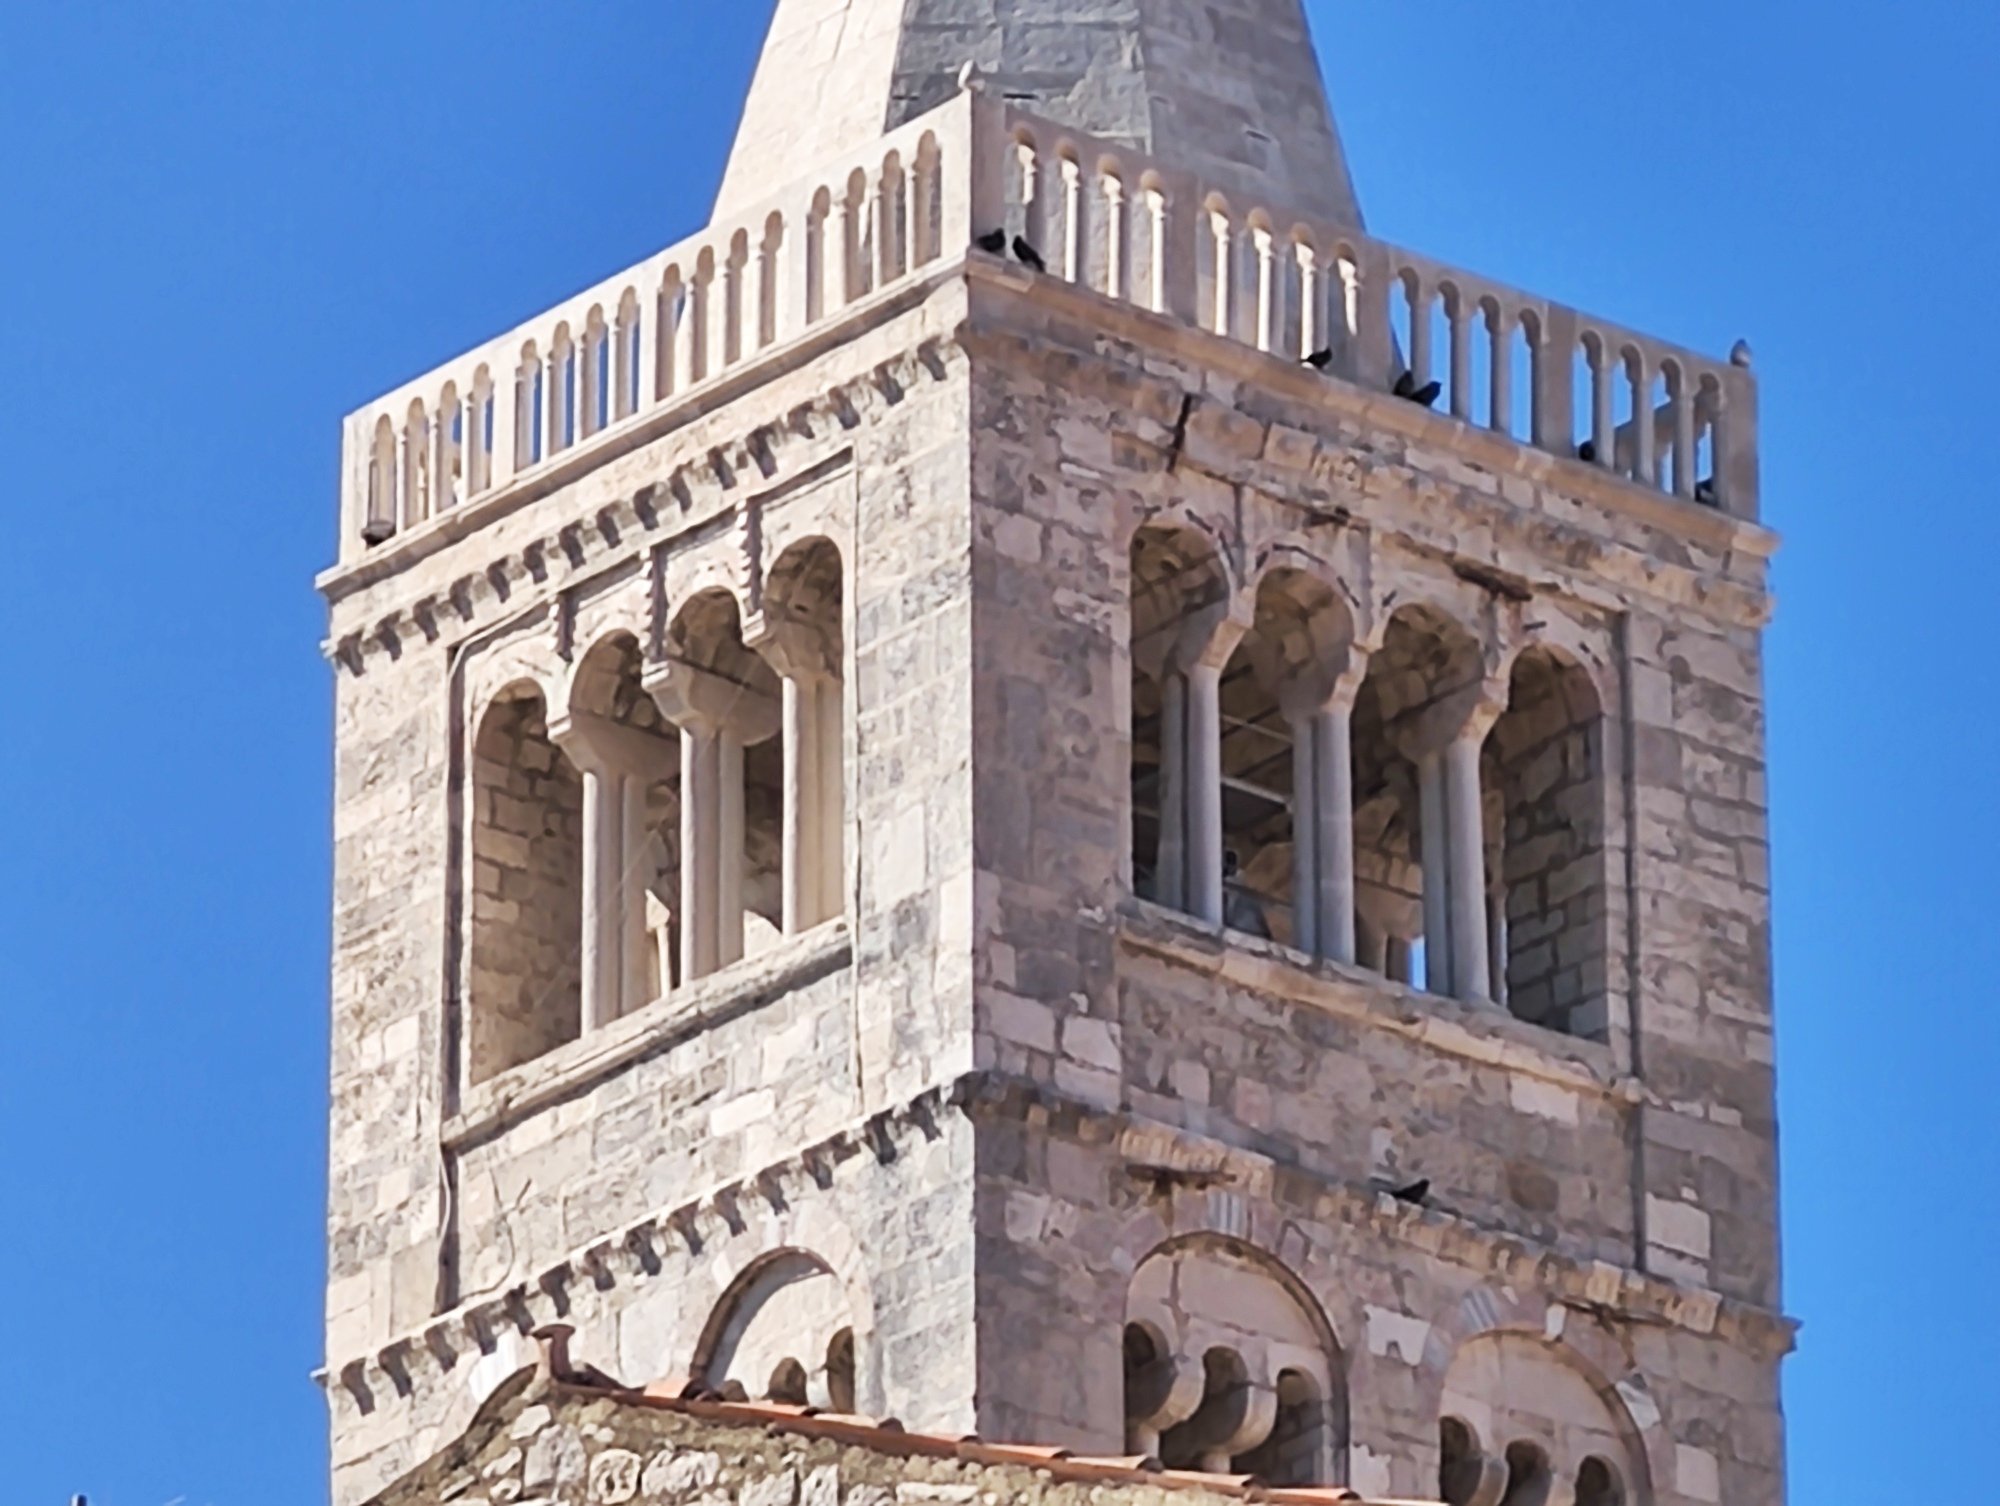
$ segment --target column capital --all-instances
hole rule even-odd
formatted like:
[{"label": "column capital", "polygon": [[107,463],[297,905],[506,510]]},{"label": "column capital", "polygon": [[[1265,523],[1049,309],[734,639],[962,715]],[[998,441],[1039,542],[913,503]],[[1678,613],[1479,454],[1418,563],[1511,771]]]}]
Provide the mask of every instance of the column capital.
[{"label": "column capital", "polygon": [[1505,679],[1489,678],[1463,686],[1400,717],[1389,731],[1394,746],[1411,762],[1442,754],[1451,744],[1463,740],[1483,741],[1506,709],[1509,687]]},{"label": "column capital", "polygon": [[782,677],[807,682],[841,678],[842,667],[839,634],[831,625],[779,611],[760,610],[745,617],[742,623],[743,644],[762,658]]},{"label": "column capital", "polygon": [[599,775],[653,774],[666,777],[662,765],[677,758],[678,751],[673,740],[635,728],[600,713],[576,710],[549,723],[549,736],[570,762],[584,773]]},{"label": "column capital", "polygon": [[1293,722],[1303,721],[1327,712],[1351,713],[1366,675],[1372,651],[1351,640],[1330,653],[1307,674],[1286,685],[1271,687],[1283,715]]},{"label": "column capital", "polygon": [[683,729],[731,732],[745,747],[763,742],[782,730],[782,708],[778,698],[764,690],[686,660],[669,658],[647,666],[642,677],[643,686],[667,718]]}]

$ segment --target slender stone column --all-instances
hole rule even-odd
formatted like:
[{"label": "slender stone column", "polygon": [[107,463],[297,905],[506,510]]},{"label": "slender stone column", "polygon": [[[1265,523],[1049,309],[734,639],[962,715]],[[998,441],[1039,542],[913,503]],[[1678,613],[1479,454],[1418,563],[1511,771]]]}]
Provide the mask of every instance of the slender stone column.
[{"label": "slender stone column", "polygon": [[1198,662],[1187,672],[1187,698],[1188,862],[1187,909],[1198,919],[1218,925],[1223,917],[1223,832],[1220,757],[1220,692],[1221,666]]},{"label": "slender stone column", "polygon": [[1293,946],[1311,956],[1324,955],[1321,932],[1322,890],[1321,819],[1316,715],[1293,716],[1289,721],[1293,755],[1293,792],[1291,817],[1293,848],[1293,880],[1292,884]]},{"label": "slender stone column", "polygon": [[619,917],[617,891],[622,845],[622,779],[593,760],[582,766],[583,880],[581,902],[581,1029],[588,1035],[619,1016],[618,992],[622,981],[618,944]]},{"label": "slender stone column", "polygon": [[815,924],[831,919],[845,912],[845,852],[846,768],[844,684],[839,677],[826,677],[817,682],[818,779],[817,794],[818,823],[815,867],[818,877]]},{"label": "slender stone column", "polygon": [[1426,977],[1423,984],[1428,992],[1443,995],[1452,992],[1452,964],[1450,888],[1450,834],[1443,761],[1437,752],[1422,754],[1417,761]]},{"label": "slender stone column", "polygon": [[1316,849],[1319,872],[1317,935],[1321,955],[1342,963],[1354,963],[1357,954],[1355,862],[1353,832],[1353,785],[1350,701],[1324,708],[1314,719]]},{"label": "slender stone column", "polygon": [[1489,977],[1493,1002],[1503,1008],[1508,1006],[1508,962],[1509,950],[1507,898],[1504,888],[1496,888],[1488,897]]},{"label": "slender stone column", "polygon": [[1459,734],[1447,748],[1444,761],[1450,847],[1450,878],[1451,974],[1455,996],[1469,1002],[1490,1003],[1484,826],[1480,784],[1480,759],[1484,728],[1476,723]]},{"label": "slender stone column", "polygon": [[723,968],[740,960],[744,954],[745,787],[743,742],[734,730],[725,726],[716,733],[716,858],[716,965]]},{"label": "slender stone column", "polygon": [[819,690],[814,682],[787,676],[782,683],[784,780],[783,797],[783,926],[787,934],[798,934],[819,921],[820,829],[818,805],[823,797],[819,764],[822,741],[818,726]]},{"label": "slender stone column", "polygon": [[1158,792],[1159,835],[1156,859],[1155,896],[1159,904],[1178,910],[1188,905],[1186,880],[1187,748],[1186,681],[1177,671],[1169,670],[1161,678],[1162,703]]},{"label": "slender stone column", "polygon": [[720,807],[716,797],[720,763],[719,739],[713,727],[688,721],[681,731],[681,909],[681,977],[685,985],[713,973],[717,964],[718,847]]},{"label": "slender stone column", "polygon": [[622,781],[621,861],[619,883],[620,916],[619,955],[624,969],[618,1011],[621,1016],[636,1011],[667,991],[668,978],[663,976],[657,992],[652,986],[652,970],[647,945],[647,900],[654,869],[653,844],[647,820],[647,780],[629,772]]}]

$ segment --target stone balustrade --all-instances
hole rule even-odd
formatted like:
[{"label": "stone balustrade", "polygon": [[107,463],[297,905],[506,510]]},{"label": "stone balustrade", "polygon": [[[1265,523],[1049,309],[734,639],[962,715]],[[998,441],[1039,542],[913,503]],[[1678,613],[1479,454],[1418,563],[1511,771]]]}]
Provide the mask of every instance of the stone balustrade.
[{"label": "stone balustrade", "polygon": [[1718,362],[1331,224],[1242,199],[1169,165],[969,92],[884,138],[860,158],[827,165],[747,212],[720,222],[374,402],[347,418],[344,437],[341,564],[492,494],[605,434],[674,406],[724,375],[872,297],[964,256],[995,230],[1026,239],[1052,276],[1293,361],[1313,359],[1331,379],[1430,397],[1439,412],[1642,487],[1751,521],[1758,516],[1756,387],[1745,346]]}]

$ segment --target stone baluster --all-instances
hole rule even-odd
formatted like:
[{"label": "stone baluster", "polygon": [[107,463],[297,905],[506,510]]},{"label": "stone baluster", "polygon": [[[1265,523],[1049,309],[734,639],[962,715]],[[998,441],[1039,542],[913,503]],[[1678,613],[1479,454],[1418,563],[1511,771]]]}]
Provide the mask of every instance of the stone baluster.
[{"label": "stone baluster", "polygon": [[1302,360],[1335,343],[1326,337],[1329,322],[1325,317],[1326,290],[1321,281],[1317,249],[1309,242],[1302,240],[1296,244],[1298,323],[1299,336],[1298,353]]},{"label": "stone baluster", "polygon": [[1470,422],[1472,414],[1473,329],[1476,307],[1455,285],[1445,292],[1445,302],[1450,343],[1449,358],[1450,381],[1449,410],[1454,417]]},{"label": "stone baluster", "polygon": [[1514,424],[1514,409],[1512,345],[1513,322],[1496,298],[1485,306],[1490,346],[1489,405],[1489,427],[1496,432],[1512,435]]},{"label": "stone baluster", "polygon": [[1635,348],[1629,351],[1626,358],[1632,398],[1633,478],[1647,486],[1658,486],[1657,455],[1657,419],[1653,398],[1653,372],[1643,352]]},{"label": "stone baluster", "polygon": [[1619,467],[1618,440],[1615,416],[1615,385],[1619,368],[1607,342],[1600,336],[1591,348],[1589,354],[1592,376],[1593,408],[1592,442],[1595,447],[1598,464],[1614,470]]},{"label": "stone baluster", "polygon": [[1089,244],[1089,232],[1081,166],[1072,157],[1064,156],[1057,159],[1060,194],[1061,240],[1056,250],[1058,271],[1066,280],[1074,283],[1086,280],[1086,249]]},{"label": "stone baluster", "polygon": [[1256,297],[1254,312],[1254,340],[1259,351],[1269,353],[1276,350],[1280,312],[1276,274],[1275,242],[1270,229],[1256,225],[1251,232],[1255,263]]},{"label": "stone baluster", "polygon": [[1106,173],[1101,177],[1102,199],[1101,210],[1094,222],[1094,242],[1101,246],[1101,272],[1098,283],[1099,290],[1110,298],[1124,300],[1132,297],[1130,258],[1130,233],[1128,221],[1128,204],[1124,183],[1115,174]]},{"label": "stone baluster", "polygon": [[1431,381],[1433,362],[1433,348],[1432,293],[1418,273],[1405,278],[1409,306],[1410,340],[1408,363],[1413,381],[1420,386]]},{"label": "stone baluster", "polygon": [[1213,333],[1227,337],[1234,333],[1235,301],[1233,297],[1235,276],[1233,230],[1227,211],[1214,207],[1206,213],[1212,248],[1212,286],[1207,326]]},{"label": "stone baluster", "polygon": [[1671,373],[1670,396],[1674,420],[1672,463],[1675,494],[1691,501],[1696,493],[1698,456],[1696,398],[1693,380],[1685,368],[1677,366]]},{"label": "stone baluster", "polygon": [[1562,306],[1552,306],[1526,326],[1530,337],[1533,363],[1533,442],[1545,451],[1567,457],[1575,451],[1575,367],[1578,349],[1578,333],[1574,312]]}]

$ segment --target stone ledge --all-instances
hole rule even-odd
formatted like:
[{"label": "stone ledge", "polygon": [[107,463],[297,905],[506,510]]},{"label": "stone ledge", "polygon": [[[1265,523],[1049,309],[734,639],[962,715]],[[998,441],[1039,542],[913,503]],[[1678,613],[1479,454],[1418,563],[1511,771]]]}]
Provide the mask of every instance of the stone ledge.
[{"label": "stone ledge", "polygon": [[840,917],[669,995],[541,1058],[502,1074],[468,1091],[460,1108],[443,1126],[441,1141],[446,1151],[458,1152],[498,1134],[544,1108],[590,1089],[634,1062],[728,1020],[758,1009],[849,964],[853,941],[845,919]]},{"label": "stone ledge", "polygon": [[527,1336],[539,1327],[568,1319],[574,1290],[585,1285],[605,1290],[658,1278],[665,1253],[676,1242],[691,1255],[750,1231],[749,1208],[761,1202],[776,1211],[788,1205],[796,1194],[831,1187],[837,1167],[867,1156],[884,1165],[939,1135],[939,1120],[968,1092],[964,1082],[927,1089],[894,1108],[872,1114],[750,1175],[736,1178],[589,1242],[503,1289],[478,1296],[358,1356],[331,1356],[312,1378],[363,1416],[376,1412],[390,1395],[406,1400],[464,1364],[495,1353],[504,1335]]},{"label": "stone ledge", "polygon": [[[524,613],[544,607],[574,585],[658,548],[724,515],[753,492],[746,484],[753,479],[766,488],[795,484],[844,453],[834,441],[858,427],[868,406],[905,401],[911,387],[946,376],[945,352],[956,346],[956,333],[929,331],[914,339],[909,349],[851,381],[835,385],[775,420],[746,426],[741,435],[701,447],[678,465],[663,466],[664,479],[563,523],[538,539],[494,552],[439,591],[418,591],[359,629],[336,633],[322,645],[322,653],[345,673],[361,675],[373,659],[401,657],[407,642],[434,645],[464,636],[447,627],[452,618],[467,630],[497,611]],[[391,579],[405,566],[475,534],[487,524],[556,492],[639,444],[611,446],[611,441],[639,434],[637,427],[594,439],[587,454],[578,446],[575,465],[556,483],[530,491],[510,485],[507,498],[484,499],[423,526],[427,529],[451,523],[457,532],[430,534],[435,546],[400,557],[372,575],[357,574],[374,560],[322,574],[318,584],[334,609],[367,586]],[[647,442],[696,417],[676,408],[680,420],[642,437]]]},{"label": "stone ledge", "polygon": [[[1567,493],[1656,527],[1762,559],[1774,555],[1783,540],[1767,526],[1639,485],[1595,465],[1564,458],[1485,428],[1304,367],[1289,356],[1275,354],[1052,276],[1036,275],[994,258],[974,256],[964,263],[967,281],[1063,307],[1100,337],[1126,340],[1188,360],[1197,369],[1255,383],[1345,413],[1358,422],[1411,441],[1468,455],[1493,469],[1562,488]],[[975,310],[972,323],[985,327]]]},{"label": "stone ledge", "polygon": [[1622,1070],[1612,1046],[1560,1034],[1513,1017],[1498,1008],[1482,1008],[1400,984],[1355,966],[1311,959],[1289,947],[1211,925],[1144,900],[1131,899],[1117,911],[1116,935],[1123,947],[1226,982],[1393,1031],[1440,1052],[1531,1077],[1587,1095],[1632,1104],[1646,1100],[1644,1085]]},{"label": "stone ledge", "polygon": [[1214,1178],[1229,1189],[1274,1204],[1309,1193],[1312,1213],[1369,1229],[1375,1236],[1511,1283],[1533,1286],[1561,1305],[1621,1323],[1657,1324],[1741,1344],[1762,1358],[1780,1357],[1793,1347],[1798,1324],[1782,1314],[1603,1261],[1579,1261],[1457,1215],[1403,1204],[1381,1192],[1278,1166],[1271,1158],[1181,1129],[1087,1104],[1025,1080],[993,1072],[975,1072],[927,1089],[895,1108],[875,1113],[747,1177],[739,1178],[590,1242],[502,1291],[470,1301],[360,1356],[332,1357],[314,1376],[335,1402],[365,1416],[379,1410],[389,1395],[406,1400],[465,1364],[495,1353],[504,1334],[520,1337],[567,1318],[579,1283],[603,1290],[659,1278],[663,1251],[676,1241],[692,1255],[753,1230],[745,1211],[759,1201],[780,1208],[796,1190],[829,1188],[838,1166],[868,1155],[882,1165],[896,1160],[913,1141],[936,1139],[945,1114],[1028,1123],[1060,1134],[1116,1147],[1125,1156]]},{"label": "stone ledge", "polygon": [[715,376],[664,407],[653,409],[593,434],[481,495],[424,520],[353,562],[331,566],[316,576],[315,585],[332,604],[470,536],[497,519],[559,491],[600,466],[716,412],[768,382],[813,364],[829,350],[849,342],[859,331],[922,306],[936,290],[959,280],[961,263],[943,259],[927,271],[860,300],[795,339],[763,351]]},{"label": "stone ledge", "polygon": [[1381,1239],[1547,1294],[1552,1303],[1623,1324],[1662,1325],[1742,1345],[1761,1358],[1777,1358],[1791,1351],[1799,1324],[1782,1313],[1607,1261],[1577,1259],[1458,1214],[1404,1203],[1376,1188],[1337,1181],[1200,1134],[1071,1098],[1041,1084],[989,1072],[972,1074],[955,1085],[950,1098],[972,1116],[1027,1123],[1061,1135],[1101,1144],[1116,1143],[1120,1153],[1175,1172],[1198,1172],[1201,1181],[1275,1205],[1285,1200],[1298,1207],[1306,1190],[1314,1216],[1367,1229]]}]

